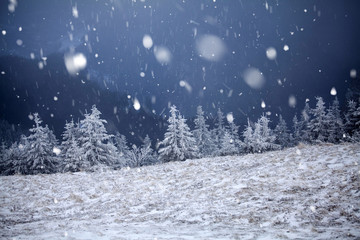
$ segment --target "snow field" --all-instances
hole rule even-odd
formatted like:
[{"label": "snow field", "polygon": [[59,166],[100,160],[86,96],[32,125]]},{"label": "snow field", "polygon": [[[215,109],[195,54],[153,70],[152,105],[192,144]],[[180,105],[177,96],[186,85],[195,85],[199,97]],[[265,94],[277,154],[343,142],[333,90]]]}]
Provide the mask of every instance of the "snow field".
[{"label": "snow field", "polygon": [[86,172],[28,176],[0,176],[0,237],[6,239],[255,239],[326,239],[343,238],[354,239],[360,236],[360,178],[359,174],[360,144],[350,144],[336,145],[325,144],[314,146],[300,145],[294,148],[260,154],[199,159],[131,169],[125,168],[118,171],[109,171],[90,173]]}]

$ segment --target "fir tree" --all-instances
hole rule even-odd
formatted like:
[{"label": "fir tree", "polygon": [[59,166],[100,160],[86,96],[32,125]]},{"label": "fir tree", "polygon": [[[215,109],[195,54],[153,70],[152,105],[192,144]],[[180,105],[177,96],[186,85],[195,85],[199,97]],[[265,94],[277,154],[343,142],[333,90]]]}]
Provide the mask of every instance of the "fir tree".
[{"label": "fir tree", "polygon": [[178,141],[179,136],[178,125],[179,125],[178,120],[178,110],[177,110],[175,105],[173,105],[170,109],[170,115],[168,121],[169,126],[168,124],[167,130],[164,137],[164,140],[160,142],[160,146],[159,153],[161,159],[165,162],[180,160],[184,160],[182,159],[181,158],[181,150],[179,147]]},{"label": "fir tree", "polygon": [[355,118],[355,128],[353,132],[352,141],[359,142],[360,140],[360,103],[357,108],[353,114]]},{"label": "fir tree", "polygon": [[144,165],[151,165],[159,163],[159,160],[157,155],[155,151],[152,149],[151,144],[151,140],[149,136],[147,134],[146,137],[144,139],[142,147],[142,153],[144,161],[143,162]]},{"label": "fir tree", "polygon": [[328,121],[326,117],[326,111],[325,104],[322,98],[323,97],[316,97],[317,102],[316,104],[316,108],[311,110],[312,115],[314,116],[309,123],[308,127],[311,133],[311,140],[314,141],[319,142],[323,142],[327,139],[328,135],[327,129],[328,123]]},{"label": "fir tree", "polygon": [[234,155],[238,153],[238,150],[236,146],[235,147],[235,142],[233,138],[229,132],[227,131],[225,131],[225,133],[222,139],[221,140],[221,148],[220,153],[222,156],[229,155]]},{"label": "fir tree", "polygon": [[181,160],[186,159],[190,159],[198,157],[198,149],[196,143],[196,141],[190,129],[186,123],[186,119],[183,116],[179,115],[179,119],[178,123],[179,123],[178,127],[179,133],[179,146],[181,150],[182,154]]},{"label": "fir tree", "polygon": [[244,142],[243,147],[243,151],[246,153],[253,153],[254,151],[254,145],[253,130],[252,125],[251,127],[250,122],[248,118],[248,123],[246,127],[245,125],[245,129],[243,133]]},{"label": "fir tree", "polygon": [[236,154],[243,152],[243,143],[240,139],[239,132],[239,126],[236,125],[234,121],[234,119],[230,119],[232,120],[228,121],[229,127],[228,132],[233,142],[234,146],[236,150],[235,151]]},{"label": "fir tree", "polygon": [[51,130],[47,126],[43,127],[41,125],[42,121],[37,113],[34,113],[34,118],[35,126],[29,130],[31,134],[27,138],[27,143],[24,147],[25,150],[24,155],[26,168],[22,168],[21,173],[26,174],[51,173],[55,172],[57,170],[58,160],[57,156],[53,152],[54,147],[56,147],[57,142],[55,137]]},{"label": "fir tree", "polygon": [[126,137],[118,132],[117,132],[115,136],[111,139],[114,141],[115,147],[116,145],[118,155],[117,160],[115,164],[115,168],[120,168],[125,166],[129,166],[130,156],[130,150],[127,144],[127,140]]},{"label": "fir tree", "polygon": [[219,155],[222,147],[221,141],[225,134],[226,129],[225,126],[224,120],[225,118],[223,113],[220,108],[218,108],[216,121],[215,125],[215,129],[213,129],[213,134],[212,134],[216,148],[215,155]]},{"label": "fir tree", "polygon": [[195,130],[194,128],[193,134],[195,138],[199,151],[199,157],[203,157],[210,156],[212,155],[215,147],[214,143],[212,139],[210,131],[208,130],[209,126],[207,125],[204,117],[204,113],[201,106],[197,106],[197,115],[194,121],[195,125]]},{"label": "fir tree", "polygon": [[80,131],[76,127],[73,120],[69,121],[71,122],[65,124],[65,130],[63,134],[62,135],[63,139],[62,144],[62,152],[61,157],[62,155],[63,160],[61,164],[62,165],[61,170],[64,172],[70,171],[73,172],[84,170],[89,168],[90,167],[88,163],[88,162],[83,159],[83,154],[82,150],[79,146],[79,141],[78,143],[77,136],[79,135],[78,131]]},{"label": "fir tree", "polygon": [[299,122],[296,114],[295,114],[292,121],[293,123],[293,141],[292,141],[294,145],[298,144],[301,140],[301,122]]},{"label": "fir tree", "polygon": [[360,130],[358,129],[360,124],[360,123],[357,123],[360,121],[360,117],[357,113],[360,106],[358,108],[356,102],[352,100],[349,100],[348,103],[348,109],[345,115],[345,124],[344,128],[347,136],[347,140],[349,141],[353,141],[355,137],[356,139],[358,134],[358,133]]},{"label": "fir tree", "polygon": [[285,121],[282,117],[282,115],[279,116],[279,121],[274,130],[275,135],[276,137],[276,141],[274,142],[282,147],[280,148],[285,148],[290,146],[290,135],[288,130],[287,125]]},{"label": "fir tree", "polygon": [[327,113],[326,118],[328,122],[328,130],[327,128],[328,134],[328,141],[332,143],[337,143],[341,141],[343,137],[344,133],[344,127],[343,120],[341,117],[341,113],[338,99],[336,97],[333,102]]},{"label": "fir tree", "polygon": [[268,125],[270,121],[265,115],[261,115],[263,116],[257,121],[255,125],[255,129],[253,135],[253,142],[254,152],[262,152],[270,150],[274,150],[281,149],[279,145],[275,143],[276,138],[272,131],[269,127]]},{"label": "fir tree", "polygon": [[309,126],[310,120],[311,120],[310,115],[311,114],[310,112],[311,110],[309,105],[307,101],[301,115],[301,119],[299,125],[300,125],[301,141],[302,142],[310,142],[311,140],[311,134]]},{"label": "fir tree", "polygon": [[79,143],[83,157],[84,161],[88,161],[83,165],[92,167],[90,168],[101,166],[112,166],[116,161],[117,154],[117,150],[111,141],[112,136],[108,134],[104,125],[108,122],[100,117],[101,112],[93,105],[91,114],[85,114],[85,119],[80,121],[80,132]]},{"label": "fir tree", "polygon": [[159,161],[158,160],[154,154],[152,149],[151,146],[151,141],[148,135],[146,135],[143,145],[140,147],[138,147],[134,144],[129,152],[128,159],[129,159],[128,164],[131,167],[140,167],[142,166],[155,164]]},{"label": "fir tree", "polygon": [[159,151],[160,157],[164,162],[180,160],[184,160],[188,158],[193,158],[197,156],[197,151],[196,142],[189,128],[186,123],[186,121],[179,113],[175,106],[173,105],[170,110],[170,116],[168,120],[169,125],[165,134],[164,139],[160,144],[160,148]]}]

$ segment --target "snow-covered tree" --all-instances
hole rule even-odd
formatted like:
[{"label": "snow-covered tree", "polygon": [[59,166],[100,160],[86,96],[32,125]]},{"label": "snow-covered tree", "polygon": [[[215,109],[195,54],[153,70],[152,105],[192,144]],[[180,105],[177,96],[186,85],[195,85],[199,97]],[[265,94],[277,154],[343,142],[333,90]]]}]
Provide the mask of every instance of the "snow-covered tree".
[{"label": "snow-covered tree", "polygon": [[158,160],[151,147],[151,141],[148,135],[146,135],[143,145],[140,147],[138,147],[134,144],[128,154],[128,166],[133,167],[138,167],[148,165],[157,164]]},{"label": "snow-covered tree", "polygon": [[79,143],[83,156],[83,160],[87,162],[83,165],[91,168],[96,167],[103,165],[108,166],[113,166],[116,161],[117,155],[117,149],[113,144],[111,140],[112,135],[109,135],[104,125],[108,122],[100,117],[101,112],[93,105],[91,114],[85,114],[85,119],[80,121],[80,132]]},{"label": "snow-covered tree", "polygon": [[129,160],[130,162],[130,150],[127,144],[127,140],[126,137],[118,132],[117,132],[113,138],[112,139],[113,142],[117,149],[118,156],[115,164],[115,168],[119,168],[130,165]]},{"label": "snow-covered tree", "polygon": [[0,148],[0,173],[1,175],[4,171],[6,166],[7,158],[7,147],[5,141],[2,141]]},{"label": "snow-covered tree", "polygon": [[181,149],[179,148],[178,139],[179,138],[178,133],[178,110],[177,110],[175,105],[173,105],[170,109],[170,115],[168,121],[168,125],[167,130],[164,136],[164,140],[160,142],[159,154],[161,159],[165,162],[180,160],[184,160],[180,158],[181,154]]},{"label": "snow-covered tree", "polygon": [[249,119],[248,118],[248,123],[246,127],[245,125],[245,130],[243,132],[244,143],[243,144],[243,151],[246,153],[253,153],[254,151],[254,142],[253,133],[253,129],[250,123]]},{"label": "snow-covered tree", "polygon": [[197,106],[197,113],[196,117],[194,121],[195,125],[195,130],[194,128],[193,134],[195,138],[199,151],[199,157],[203,157],[210,156],[212,155],[215,148],[214,142],[211,136],[211,134],[208,128],[210,127],[206,124],[205,116],[204,118],[204,113],[201,106]]},{"label": "snow-covered tree", "polygon": [[311,112],[313,116],[308,125],[311,135],[311,140],[315,142],[323,142],[327,139],[328,135],[327,128],[329,123],[326,117],[326,109],[325,104],[322,98],[323,97],[316,97],[317,102],[316,105],[315,109],[312,109]]},{"label": "snow-covered tree", "polygon": [[344,127],[343,120],[341,116],[340,106],[337,97],[336,97],[327,112],[326,117],[326,118],[328,122],[328,130],[327,128],[328,133],[328,137],[327,141],[332,143],[336,143],[340,142],[343,138],[344,131]]},{"label": "snow-covered tree", "polygon": [[359,142],[360,140],[360,104],[358,104],[358,106],[353,115],[354,115],[355,119],[356,119],[355,122],[355,128],[352,138],[353,141]]},{"label": "snow-covered tree", "polygon": [[21,163],[26,165],[26,167],[22,169],[22,174],[31,174],[48,173],[52,173],[56,171],[58,165],[59,159],[53,151],[57,144],[56,138],[52,132],[47,126],[43,127],[41,125],[42,121],[37,113],[34,113],[34,118],[35,126],[29,130],[31,134],[26,138],[27,142],[24,148],[24,161],[25,162]]},{"label": "snow-covered tree", "polygon": [[149,136],[147,134],[143,141],[142,149],[144,161],[144,165],[151,165],[155,164],[160,163],[159,159],[156,153],[152,148],[151,140]]},{"label": "snow-covered tree", "polygon": [[290,136],[289,131],[287,127],[287,125],[285,121],[282,117],[282,115],[279,115],[279,121],[274,130],[274,133],[276,137],[275,143],[280,145],[282,149],[283,148],[291,146],[290,145]]},{"label": "snow-covered tree", "polygon": [[305,106],[301,113],[300,124],[299,123],[300,127],[301,137],[300,139],[301,141],[306,143],[311,141],[311,133],[309,127],[310,119],[311,121],[310,115],[311,110],[308,101],[307,103],[306,101]]},{"label": "snow-covered tree", "polygon": [[3,175],[24,174],[28,174],[28,169],[26,163],[24,145],[15,142],[6,150],[4,156],[2,166],[2,173]]},{"label": "snow-covered tree", "polygon": [[225,118],[223,113],[220,108],[218,108],[216,121],[215,123],[215,127],[212,132],[212,136],[216,147],[214,154],[217,155],[219,155],[221,151],[222,143],[221,143],[226,131],[225,123],[224,120]]},{"label": "snow-covered tree", "polygon": [[166,134],[165,132],[164,140],[160,142],[160,147],[159,151],[160,157],[164,162],[183,160],[196,157],[197,151],[196,142],[189,128],[186,123],[186,120],[182,117],[180,115],[174,104],[170,109],[170,115],[168,121],[169,125],[168,126]]},{"label": "snow-covered tree", "polygon": [[358,107],[356,102],[352,100],[349,100],[348,103],[348,109],[346,113],[345,114],[345,125],[344,127],[347,137],[346,139],[349,141],[353,141],[357,139],[360,132],[359,126],[360,128],[360,114],[359,116],[360,110],[359,111],[360,104]]},{"label": "snow-covered tree", "polygon": [[[227,131],[229,134],[233,142],[234,146],[236,150],[236,154],[243,152],[243,143],[240,139],[239,132],[239,126],[236,125],[234,121],[234,118],[233,118],[229,120],[228,121],[229,127]],[[232,116],[232,113],[231,114]]]},{"label": "snow-covered tree", "polygon": [[235,142],[233,138],[229,132],[227,131],[225,131],[225,133],[221,140],[221,145],[220,154],[224,156],[227,155],[234,155],[238,153],[238,149],[235,145]]},{"label": "snow-covered tree", "polygon": [[61,156],[63,159],[61,163],[61,171],[65,172],[69,171],[74,172],[84,170],[90,167],[87,161],[84,160],[83,155],[82,149],[80,148],[77,136],[79,136],[79,129],[75,125],[73,119],[71,121],[65,124],[65,129],[62,135],[63,139],[62,144],[61,143],[62,149]]},{"label": "snow-covered tree", "polygon": [[293,127],[292,142],[294,145],[298,144],[301,140],[301,122],[299,122],[296,114],[295,114],[292,121],[293,123]]},{"label": "snow-covered tree", "polygon": [[189,159],[198,157],[198,149],[197,147],[195,138],[194,138],[192,133],[186,122],[185,118],[179,114],[178,124],[179,136],[179,146],[182,152],[183,157],[181,158],[185,159]]},{"label": "snow-covered tree", "polygon": [[275,143],[276,138],[272,131],[269,127],[268,125],[270,121],[265,115],[262,115],[260,119],[256,122],[255,127],[252,138],[253,140],[253,151],[256,152],[262,152],[270,150],[274,150],[281,149],[279,145]]}]

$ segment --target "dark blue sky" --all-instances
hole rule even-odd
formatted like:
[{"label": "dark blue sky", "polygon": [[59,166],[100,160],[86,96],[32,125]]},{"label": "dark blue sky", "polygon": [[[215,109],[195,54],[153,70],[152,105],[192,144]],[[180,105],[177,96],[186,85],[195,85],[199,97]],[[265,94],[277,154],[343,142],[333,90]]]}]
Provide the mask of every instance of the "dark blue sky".
[{"label": "dark blue sky", "polygon": [[[260,105],[263,100],[266,104],[265,111],[270,111],[273,115],[280,113],[289,116],[303,107],[306,97],[313,105],[315,96],[322,96],[328,101],[334,97],[329,94],[332,87],[336,88],[340,100],[344,103],[346,89],[351,87],[360,79],[350,79],[350,71],[354,69],[360,72],[360,48],[358,40],[360,36],[360,3],[354,0],[336,1],[332,0],[282,1],[214,1],[140,1],[93,1],[39,0],[25,1],[18,0],[16,6],[7,1],[0,1],[0,30],[2,31],[0,45],[0,55],[14,55],[30,58],[32,54],[37,60],[55,53],[65,54],[71,51],[84,54],[87,60],[85,71],[90,79],[98,82],[112,91],[126,92],[132,99],[137,98],[141,104],[150,99],[157,114],[167,109],[169,103],[176,104],[183,113],[190,116],[195,113],[197,105],[203,105],[206,111],[214,112],[217,107],[223,108],[224,112],[234,112],[235,118],[245,118],[249,116],[255,120],[263,110]],[[244,80],[244,72],[251,68],[257,73],[261,72],[266,84],[259,89],[249,86]],[[171,58],[165,64],[157,59],[154,52],[165,49],[164,55]],[[143,46],[143,35],[149,35],[154,43],[149,50]],[[277,55],[275,59],[271,59],[265,54],[270,47],[275,48]],[[297,101],[296,107],[289,106],[288,101],[290,96],[294,96]],[[284,45],[288,46],[288,51],[284,50]]]}]

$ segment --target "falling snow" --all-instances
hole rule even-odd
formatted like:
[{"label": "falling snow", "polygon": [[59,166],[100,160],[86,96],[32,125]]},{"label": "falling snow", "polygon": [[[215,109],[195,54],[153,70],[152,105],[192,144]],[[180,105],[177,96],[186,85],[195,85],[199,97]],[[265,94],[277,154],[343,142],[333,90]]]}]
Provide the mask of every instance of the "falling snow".
[{"label": "falling snow", "polygon": [[74,75],[85,68],[87,64],[87,60],[84,54],[82,53],[78,53],[74,54],[65,54],[64,59],[66,68],[69,73],[69,74]]},{"label": "falling snow", "polygon": [[277,53],[275,48],[271,47],[266,50],[266,55],[269,60],[275,60],[277,56]]},{"label": "falling snow", "polygon": [[153,41],[150,35],[144,35],[142,42],[143,42],[143,46],[148,49],[150,49],[153,45]]},{"label": "falling snow", "polygon": [[218,37],[214,35],[210,35],[206,34],[199,37],[198,38],[196,44],[196,49],[200,57],[201,57],[209,61],[220,61],[223,57],[226,51],[226,47],[223,41]]},{"label": "falling snow", "polygon": [[140,103],[136,97],[133,102],[133,105],[134,109],[138,111],[138,109],[139,111],[141,107]]},{"label": "falling snow", "polygon": [[263,75],[259,70],[260,69],[252,68],[248,68],[243,74],[244,81],[246,82],[248,86],[254,89],[260,89],[264,86],[265,82],[265,79]]}]

